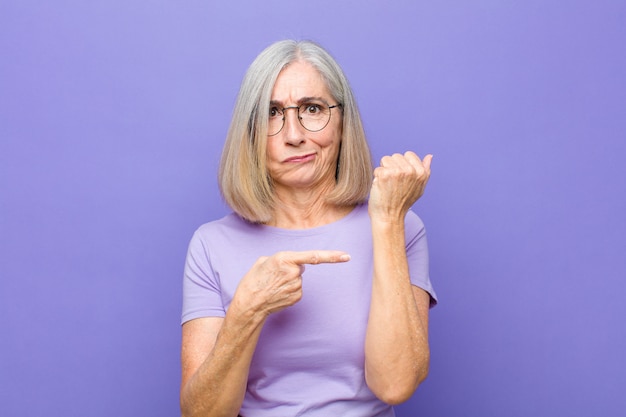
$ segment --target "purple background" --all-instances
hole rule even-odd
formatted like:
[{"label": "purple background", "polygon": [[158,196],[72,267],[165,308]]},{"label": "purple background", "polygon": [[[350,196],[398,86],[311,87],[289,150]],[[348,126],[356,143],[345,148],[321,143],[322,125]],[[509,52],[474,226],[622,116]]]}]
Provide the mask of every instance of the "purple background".
[{"label": "purple background", "polygon": [[178,412],[181,275],[187,244],[195,227],[226,212],[216,187],[217,162],[241,76],[252,59],[269,43],[282,38],[313,38],[326,46],[346,69],[360,103],[374,156],[411,149],[421,154],[434,153],[433,174],[427,193],[414,208],[428,225],[433,277],[441,302],[431,313],[432,374],[412,399],[397,409],[398,416],[618,416],[626,409],[626,306],[626,183],[626,1],[440,1],[434,2],[290,1],[236,2],[218,1],[4,1],[0,2],[0,416],[175,416]]}]

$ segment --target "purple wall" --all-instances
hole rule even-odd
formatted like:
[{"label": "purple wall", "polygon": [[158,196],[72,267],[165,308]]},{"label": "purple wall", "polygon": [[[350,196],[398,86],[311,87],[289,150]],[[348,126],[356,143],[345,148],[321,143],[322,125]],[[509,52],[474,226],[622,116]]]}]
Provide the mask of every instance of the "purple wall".
[{"label": "purple wall", "polygon": [[431,184],[416,209],[428,226],[432,256],[432,275],[441,303],[431,314],[432,367],[428,380],[411,400],[398,408],[398,416],[617,416],[626,408],[626,302],[626,81],[626,2],[614,1],[516,1],[365,2],[359,1],[251,2],[247,7],[224,1],[8,1],[0,2],[0,416],[169,416],[178,415],[180,282],[187,243],[195,227],[226,212],[215,183],[216,164],[238,86],[247,64],[270,42],[287,37],[312,38],[325,45],[345,68],[359,99],[375,157],[408,149],[435,154]]}]

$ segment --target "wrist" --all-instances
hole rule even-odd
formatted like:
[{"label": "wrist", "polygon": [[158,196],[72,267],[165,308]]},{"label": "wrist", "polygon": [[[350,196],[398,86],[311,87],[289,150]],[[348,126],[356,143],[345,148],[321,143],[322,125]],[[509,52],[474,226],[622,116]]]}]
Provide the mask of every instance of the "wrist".
[{"label": "wrist", "polygon": [[405,214],[396,214],[374,215],[370,214],[370,221],[373,229],[377,229],[388,230],[392,231],[398,229],[404,230]]},{"label": "wrist", "polygon": [[251,325],[255,327],[263,323],[269,315],[270,313],[260,308],[258,304],[242,300],[235,294],[229,307],[227,314],[230,313],[236,321],[240,323],[242,326]]}]

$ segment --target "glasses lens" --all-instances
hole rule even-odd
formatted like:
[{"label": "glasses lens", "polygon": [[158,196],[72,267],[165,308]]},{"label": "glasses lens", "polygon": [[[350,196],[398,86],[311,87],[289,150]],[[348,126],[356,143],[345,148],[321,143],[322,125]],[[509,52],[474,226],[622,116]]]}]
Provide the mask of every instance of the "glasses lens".
[{"label": "glasses lens", "polygon": [[271,136],[278,134],[283,128],[285,121],[285,111],[293,109],[298,111],[298,117],[301,124],[305,129],[314,132],[324,129],[329,122],[331,117],[331,111],[328,105],[324,103],[314,102],[302,104],[298,107],[289,107],[282,109],[275,107],[270,108],[268,120],[268,135]]},{"label": "glasses lens", "polygon": [[299,115],[302,126],[309,131],[318,131],[323,129],[328,123],[330,119],[330,110],[327,104],[319,103],[305,103],[299,107]]},{"label": "glasses lens", "polygon": [[283,113],[279,109],[275,107],[271,107],[269,112],[268,125],[268,135],[271,136],[278,134],[283,127],[284,119]]}]

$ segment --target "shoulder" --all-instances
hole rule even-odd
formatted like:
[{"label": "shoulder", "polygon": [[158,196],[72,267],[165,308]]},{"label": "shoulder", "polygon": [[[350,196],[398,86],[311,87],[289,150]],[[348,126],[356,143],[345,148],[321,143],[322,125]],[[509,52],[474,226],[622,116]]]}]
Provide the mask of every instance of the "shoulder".
[{"label": "shoulder", "polygon": [[424,222],[422,220],[413,210],[409,210],[405,218],[405,227],[409,230],[421,230],[425,228]]},{"label": "shoulder", "polygon": [[244,235],[248,235],[254,232],[259,226],[243,219],[235,213],[231,213],[221,218],[205,223],[199,226],[194,232],[191,239],[191,246],[202,246],[206,248],[215,245],[237,236]]},{"label": "shoulder", "polygon": [[413,211],[410,209],[405,218],[405,238],[408,246],[413,242],[418,241],[426,241],[426,230],[425,225],[421,218]]},{"label": "shoulder", "polygon": [[234,213],[230,213],[219,219],[208,222],[201,225],[197,228],[194,234],[195,235],[200,237],[222,233],[231,233],[234,231],[244,231],[253,229],[256,225],[245,220],[236,214]]},{"label": "shoulder", "polygon": [[356,205],[350,214],[345,218],[349,221],[354,221],[361,222],[365,220],[369,222],[370,219],[368,211],[368,206],[367,202]]}]

